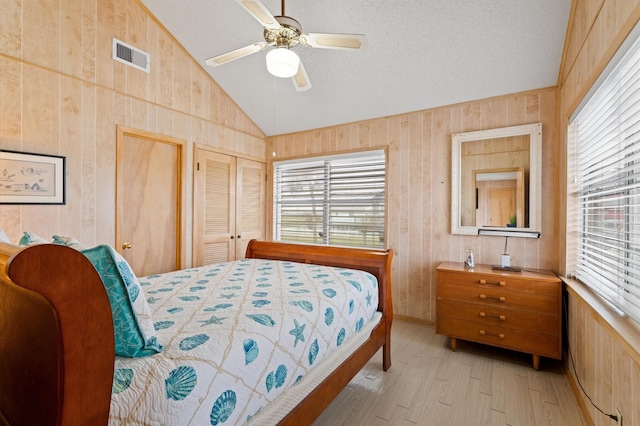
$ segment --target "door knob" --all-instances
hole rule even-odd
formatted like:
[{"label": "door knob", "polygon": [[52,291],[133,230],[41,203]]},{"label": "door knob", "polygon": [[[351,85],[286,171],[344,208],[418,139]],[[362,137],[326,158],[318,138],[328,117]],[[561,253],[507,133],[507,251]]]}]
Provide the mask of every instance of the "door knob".
[{"label": "door knob", "polygon": [[125,242],[122,245],[122,249],[124,250],[128,250],[132,248],[132,247],[131,243]]}]

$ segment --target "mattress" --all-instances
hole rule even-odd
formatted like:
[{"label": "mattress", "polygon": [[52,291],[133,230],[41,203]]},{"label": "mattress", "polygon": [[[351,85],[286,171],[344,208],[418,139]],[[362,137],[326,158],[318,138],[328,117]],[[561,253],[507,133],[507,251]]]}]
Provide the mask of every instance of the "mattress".
[{"label": "mattress", "polygon": [[[264,408],[284,394],[296,394],[311,383],[312,371],[326,360],[334,359],[337,350],[354,344],[354,335],[366,340],[378,305],[377,281],[372,275],[362,271],[270,260],[247,259],[140,278],[153,317],[159,340],[165,347],[161,354],[140,358],[116,358],[109,425],[196,425],[241,424],[256,418],[255,424],[262,423],[268,410]],[[274,416],[281,416],[283,411],[279,408]]]}]

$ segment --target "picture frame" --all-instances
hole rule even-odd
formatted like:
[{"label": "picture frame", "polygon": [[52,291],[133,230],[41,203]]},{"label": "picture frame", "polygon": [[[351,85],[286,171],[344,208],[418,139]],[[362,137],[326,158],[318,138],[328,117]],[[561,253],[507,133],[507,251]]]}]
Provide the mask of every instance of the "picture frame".
[{"label": "picture frame", "polygon": [[66,187],[65,183],[66,175],[66,157],[61,156],[4,150],[0,150],[0,204],[53,204],[64,205],[66,201]]}]

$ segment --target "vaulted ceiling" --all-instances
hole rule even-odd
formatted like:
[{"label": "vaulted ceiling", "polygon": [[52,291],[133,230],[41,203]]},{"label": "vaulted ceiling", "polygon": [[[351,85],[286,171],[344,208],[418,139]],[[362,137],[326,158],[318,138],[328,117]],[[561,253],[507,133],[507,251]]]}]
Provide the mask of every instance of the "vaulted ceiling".
[{"label": "vaulted ceiling", "polygon": [[[289,0],[285,5],[285,14],[299,21],[303,32],[366,34],[368,43],[367,49],[355,51],[310,48],[298,45],[295,49],[302,61],[312,84],[311,89],[298,93],[290,80],[273,77],[265,67],[265,50],[214,68],[205,65],[205,59],[263,40],[263,27],[234,0],[142,0],[143,3],[267,135],[281,134],[392,115],[556,85],[572,0],[327,0],[317,1]],[[281,15],[282,2],[277,0],[261,0],[273,16]]]}]

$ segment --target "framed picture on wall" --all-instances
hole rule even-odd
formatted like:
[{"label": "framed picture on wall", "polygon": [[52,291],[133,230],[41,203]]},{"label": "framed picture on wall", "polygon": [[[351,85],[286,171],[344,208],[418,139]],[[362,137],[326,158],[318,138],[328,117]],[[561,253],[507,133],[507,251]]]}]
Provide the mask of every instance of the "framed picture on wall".
[{"label": "framed picture on wall", "polygon": [[0,150],[0,204],[65,204],[65,157],[13,151]]}]

